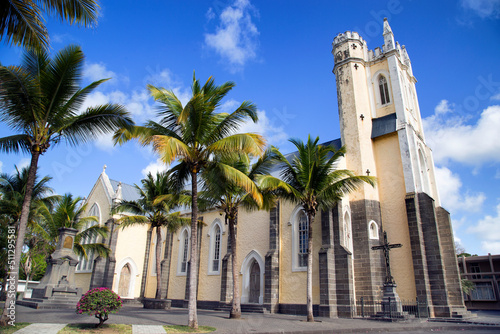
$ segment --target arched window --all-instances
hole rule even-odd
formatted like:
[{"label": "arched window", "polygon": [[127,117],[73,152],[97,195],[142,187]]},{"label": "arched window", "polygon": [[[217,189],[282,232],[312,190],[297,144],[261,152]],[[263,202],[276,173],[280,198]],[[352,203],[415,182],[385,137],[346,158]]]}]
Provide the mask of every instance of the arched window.
[{"label": "arched window", "polygon": [[187,271],[187,266],[189,259],[189,247],[190,241],[189,230],[186,226],[181,232],[179,240],[179,250],[178,271],[178,275],[186,275]]},{"label": "arched window", "polygon": [[217,218],[213,223],[211,228],[209,232],[210,242],[209,254],[208,269],[208,275],[216,275],[220,273],[221,248],[222,225]]},{"label": "arched window", "polygon": [[343,245],[346,249],[351,250],[352,250],[352,246],[351,227],[351,220],[349,212],[345,212],[343,222]]},{"label": "arched window", "polygon": [[380,74],[378,81],[381,104],[384,105],[390,102],[390,99],[388,85],[385,76],[381,75]]},{"label": "arched window", "polygon": [[306,214],[302,211],[299,217],[298,228],[298,237],[299,241],[298,248],[298,267],[307,267],[307,262],[308,240],[308,223]]},{"label": "arched window", "polygon": [[376,222],[372,220],[371,222],[370,220],[368,227],[369,225],[369,238],[372,239],[377,239],[378,241],[379,237],[378,226]]},{"label": "arched window", "polygon": [[305,212],[302,207],[297,207],[292,214],[291,220],[292,228],[292,271],[303,271],[307,270],[308,234],[309,230],[309,226],[307,216]]},{"label": "arched window", "polygon": [[425,158],[421,148],[419,148],[418,153],[419,163],[419,167],[421,176],[422,186],[422,191],[430,195],[429,190],[430,190],[427,166]]},{"label": "arched window", "polygon": [[[79,256],[79,263],[76,269],[78,271],[92,271],[93,267],[94,254],[93,251],[87,252],[87,260],[83,256]],[[83,230],[87,229],[95,225],[100,224],[101,220],[100,211],[99,206],[95,202],[89,211],[88,216],[93,216],[97,217],[97,221],[88,222],[82,229]],[[92,244],[97,242],[98,235],[97,234],[93,236],[84,238],[79,243],[83,245],[86,244]]]}]

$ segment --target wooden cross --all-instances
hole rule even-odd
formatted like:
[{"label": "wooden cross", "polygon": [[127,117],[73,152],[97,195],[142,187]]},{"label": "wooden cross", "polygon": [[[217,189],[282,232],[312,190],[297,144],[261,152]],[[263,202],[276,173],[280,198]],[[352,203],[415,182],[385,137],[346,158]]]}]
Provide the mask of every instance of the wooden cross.
[{"label": "wooden cross", "polygon": [[402,244],[389,244],[387,238],[387,234],[385,230],[383,233],[383,244],[378,246],[374,246],[373,245],[372,250],[383,250],[385,259],[386,273],[386,284],[395,284],[394,278],[393,278],[391,274],[390,263],[389,251],[393,248],[398,248],[402,247]]}]

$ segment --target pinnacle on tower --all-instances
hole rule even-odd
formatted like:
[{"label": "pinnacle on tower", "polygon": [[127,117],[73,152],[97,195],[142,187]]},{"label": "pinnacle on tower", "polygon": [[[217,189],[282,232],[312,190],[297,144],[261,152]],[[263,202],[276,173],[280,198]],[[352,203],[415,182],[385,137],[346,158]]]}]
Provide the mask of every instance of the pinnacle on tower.
[{"label": "pinnacle on tower", "polygon": [[388,22],[387,18],[384,18],[383,33],[384,40],[384,44],[383,48],[384,52],[389,51],[395,48],[395,44],[394,37],[392,30]]}]

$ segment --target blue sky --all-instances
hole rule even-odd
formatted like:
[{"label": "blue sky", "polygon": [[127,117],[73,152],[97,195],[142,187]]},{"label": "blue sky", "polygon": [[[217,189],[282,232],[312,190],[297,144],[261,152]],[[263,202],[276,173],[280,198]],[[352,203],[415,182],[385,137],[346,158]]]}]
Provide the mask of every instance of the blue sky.
[{"label": "blue sky", "polygon": [[[500,253],[500,72],[500,0],[411,1],[405,0],[375,1],[273,1],[223,0],[208,1],[113,0],[103,1],[98,26],[92,29],[73,27],[48,18],[47,23],[51,37],[51,48],[54,53],[70,43],[81,45],[86,56],[85,83],[110,76],[114,78],[101,86],[87,101],[88,105],[112,102],[125,104],[138,124],[154,116],[155,106],[145,89],[148,83],[173,89],[186,101],[193,72],[203,81],[212,75],[218,84],[232,79],[237,85],[227,98],[224,108],[230,109],[245,100],[251,100],[259,106],[260,124],[246,126],[245,130],[262,132],[271,143],[288,153],[293,148],[286,140],[291,137],[305,139],[309,133],[325,141],[340,137],[331,43],[337,34],[349,30],[358,31],[367,41],[370,49],[383,45],[382,30],[383,17],[388,17],[396,40],[407,47],[414,71],[426,139],[433,150],[443,206],[451,212],[456,237],[470,253]],[[113,147],[109,137],[104,137],[94,143],[74,148],[59,144],[40,159],[40,175],[51,175],[56,192],[87,196],[105,164],[110,178],[132,184],[138,183],[147,171],[164,167],[150,151],[132,142],[120,147]],[[0,154],[0,171],[11,173],[15,167],[29,164],[28,156]],[[3,65],[19,64],[22,49],[0,44],[0,60]],[[10,134],[10,130],[0,123],[0,136]]]}]

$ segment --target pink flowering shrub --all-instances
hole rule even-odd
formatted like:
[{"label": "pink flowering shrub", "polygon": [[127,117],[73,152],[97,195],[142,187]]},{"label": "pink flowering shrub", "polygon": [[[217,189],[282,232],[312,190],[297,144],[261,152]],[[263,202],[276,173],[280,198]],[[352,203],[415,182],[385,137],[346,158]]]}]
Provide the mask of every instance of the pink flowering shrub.
[{"label": "pink flowering shrub", "polygon": [[101,287],[99,288],[95,288],[86,292],[81,298],[76,307],[76,314],[84,314],[93,315],[100,320],[99,324],[95,327],[99,327],[107,320],[110,313],[116,313],[122,306],[122,300],[117,294],[108,288]]}]

